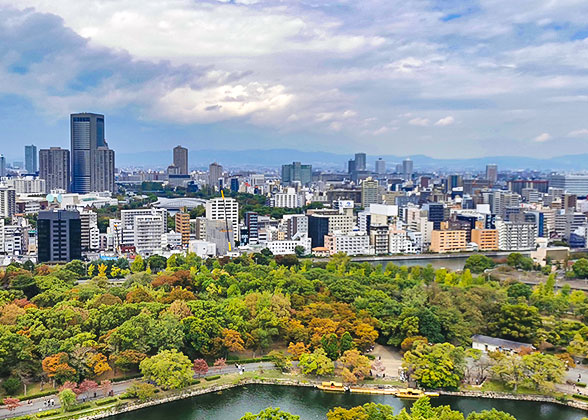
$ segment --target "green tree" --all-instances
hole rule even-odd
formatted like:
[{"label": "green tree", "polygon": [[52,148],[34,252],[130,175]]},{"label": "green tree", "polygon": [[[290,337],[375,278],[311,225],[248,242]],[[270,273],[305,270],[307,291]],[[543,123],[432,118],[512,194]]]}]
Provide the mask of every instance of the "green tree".
[{"label": "green tree", "polygon": [[300,417],[283,411],[278,408],[269,407],[257,414],[247,413],[239,420],[300,420]]},{"label": "green tree", "polygon": [[70,389],[68,388],[64,388],[59,394],[59,399],[63,408],[67,411],[71,409],[76,403],[76,394]]},{"label": "green tree", "polygon": [[403,358],[403,366],[408,372],[410,377],[414,379],[422,386],[426,388],[443,388],[458,389],[465,372],[465,353],[462,347],[456,347],[449,343],[429,345],[419,341],[415,348],[406,352]]},{"label": "green tree", "polygon": [[538,310],[535,306],[530,306],[524,303],[519,303],[515,304],[506,304],[502,305],[501,310],[494,316],[494,320],[489,323],[489,329],[500,336],[506,338],[521,341],[532,341],[542,324],[541,318]]},{"label": "green tree", "polygon": [[332,373],[334,369],[334,365],[332,360],[327,356],[325,351],[321,348],[316,348],[313,353],[305,353],[299,356],[299,366],[304,374],[312,374],[320,376],[327,375]]},{"label": "green tree", "polygon": [[485,410],[479,413],[471,413],[468,415],[467,420],[516,420],[516,418],[509,414],[501,411],[497,411],[495,408],[491,410]]},{"label": "green tree", "polygon": [[479,274],[483,272],[487,269],[494,268],[495,264],[492,259],[484,255],[478,254],[474,254],[467,259],[463,269],[469,269],[473,273]]},{"label": "green tree", "polygon": [[573,264],[572,269],[574,273],[574,275],[578,278],[584,278],[582,279],[588,278],[588,259],[584,258],[580,258]]},{"label": "green tree", "polygon": [[134,260],[131,264],[130,266],[131,270],[133,273],[137,273],[141,272],[145,270],[145,263],[141,255],[137,255]]},{"label": "green tree", "polygon": [[529,271],[533,269],[533,260],[530,258],[525,256],[520,253],[510,253],[507,257],[507,264],[515,268],[524,270]]},{"label": "green tree", "polygon": [[156,389],[154,385],[148,383],[144,383],[133,383],[127,390],[125,394],[129,397],[134,398],[138,398],[141,402],[145,401],[151,398],[155,393]]},{"label": "green tree", "polygon": [[190,384],[193,377],[192,364],[189,358],[182,353],[175,350],[163,350],[156,355],[146,359],[140,363],[140,370],[146,380],[151,380],[164,389],[177,389],[185,387]]}]

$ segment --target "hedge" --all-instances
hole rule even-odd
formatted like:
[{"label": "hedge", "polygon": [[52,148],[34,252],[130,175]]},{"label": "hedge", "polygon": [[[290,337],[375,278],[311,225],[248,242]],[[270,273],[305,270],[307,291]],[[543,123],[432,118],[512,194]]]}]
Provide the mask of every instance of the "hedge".
[{"label": "hedge", "polygon": [[90,408],[92,407],[92,404],[90,403],[81,403],[83,404],[78,404],[73,406],[68,409],[65,409],[65,411],[70,412],[78,411]]},{"label": "hedge", "polygon": [[105,405],[118,401],[118,398],[116,397],[111,397],[105,399],[96,401],[95,404],[96,406],[100,406]]},{"label": "hedge", "polygon": [[190,383],[190,385],[196,385],[201,383],[201,381],[196,379],[192,379]]},{"label": "hedge", "polygon": [[587,384],[582,382],[578,382],[577,381],[576,386],[584,388],[586,388]]},{"label": "hedge", "polygon": [[135,374],[127,376],[115,378],[112,379],[111,382],[120,382],[128,380],[140,378],[143,376],[141,373],[136,373],[138,374]]},{"label": "hedge", "polygon": [[39,413],[36,416],[39,418],[41,418],[53,416],[61,413],[61,410],[55,409],[54,410],[50,410]]},{"label": "hedge", "polygon": [[242,364],[240,363],[246,364],[251,363],[266,362],[270,362],[274,360],[270,357],[266,356],[259,358],[239,359],[234,358],[234,359],[229,356],[230,357],[226,360],[227,364],[232,363],[237,363]]},{"label": "hedge", "polygon": [[26,396],[19,397],[20,401],[25,401],[37,398],[46,397],[44,396],[54,395],[58,393],[60,391],[56,390],[48,390],[46,391],[45,391],[33,394],[30,394]]},{"label": "hedge", "polygon": [[579,394],[573,394],[573,396],[574,398],[586,401],[588,401],[588,396]]},{"label": "hedge", "polygon": [[219,379],[222,376],[218,375],[214,375],[214,376],[205,377],[204,379],[207,381],[211,381]]}]

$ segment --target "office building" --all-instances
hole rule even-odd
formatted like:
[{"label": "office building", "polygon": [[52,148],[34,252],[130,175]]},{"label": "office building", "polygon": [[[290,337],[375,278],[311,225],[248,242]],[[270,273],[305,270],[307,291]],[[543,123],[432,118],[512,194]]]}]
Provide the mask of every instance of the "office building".
[{"label": "office building", "polygon": [[370,253],[369,240],[369,236],[364,232],[350,232],[346,234],[336,232],[329,234],[324,237],[324,247],[328,249],[330,255],[331,255],[341,252],[351,256],[356,255],[366,255]]},{"label": "office building", "polygon": [[366,207],[372,204],[377,204],[381,202],[381,196],[379,193],[379,182],[376,180],[370,177],[361,181],[361,200],[362,206]]},{"label": "office building", "polygon": [[0,177],[4,177],[7,175],[6,168],[6,160],[3,154],[0,154]]},{"label": "office building", "polygon": [[188,161],[188,149],[178,145],[173,150],[173,165],[179,170],[178,174],[185,175],[189,174]]},{"label": "office building", "polygon": [[471,242],[472,242],[478,245],[478,251],[493,251],[499,249],[499,244],[498,231],[495,229],[472,229],[471,232]]},{"label": "office building", "polygon": [[428,206],[428,221],[433,222],[433,230],[437,230],[441,229],[441,224],[445,219],[445,206],[441,203],[429,203]]},{"label": "office building", "polygon": [[15,189],[4,185],[5,186],[0,186],[0,217],[8,218],[13,216],[16,211],[16,194]]},{"label": "office building", "polygon": [[355,171],[366,171],[367,167],[366,160],[367,162],[367,157],[365,153],[356,153],[355,156]]},{"label": "office building", "polygon": [[180,212],[175,214],[175,231],[181,235],[181,242],[182,246],[188,246],[190,241],[190,230],[191,232],[190,223],[190,215],[191,214],[187,213]]},{"label": "office building", "polygon": [[[239,204],[234,198],[215,198],[214,199],[208,200],[206,204],[206,218],[209,220],[226,221],[226,223],[234,234],[236,240],[239,240]],[[217,243],[217,250],[219,250],[219,246]]]},{"label": "office building", "polygon": [[222,181],[223,172],[223,168],[219,163],[214,162],[209,165],[208,182],[209,187],[216,191],[222,189],[223,184]]},{"label": "office building", "polygon": [[379,158],[375,163],[375,170],[376,174],[381,175],[385,174],[386,172],[386,162],[381,158]]},{"label": "office building", "polygon": [[302,237],[308,236],[308,217],[303,214],[295,214],[293,215],[284,215],[283,219],[282,219],[286,226],[286,239],[290,240]]},{"label": "office building", "polygon": [[555,174],[551,176],[549,182],[549,187],[562,189],[566,193],[574,194],[581,197],[586,197],[588,194],[588,175],[584,174],[569,174],[563,175]]},{"label": "office building", "polygon": [[95,251],[99,249],[99,231],[97,221],[98,220],[97,213],[91,210],[84,210],[80,212],[81,245],[83,251]]},{"label": "office building", "polygon": [[46,186],[46,182],[44,179],[36,178],[32,176],[26,176],[28,177],[10,178],[6,181],[6,185],[15,189],[16,194],[43,194],[47,192]]},{"label": "office building", "polygon": [[70,154],[69,150],[58,148],[60,147],[52,147],[49,149],[41,149],[39,152],[39,161],[40,165],[39,169],[39,178],[45,180],[46,184],[46,192],[49,192],[53,190],[59,190],[70,191]]},{"label": "office building", "polygon": [[34,145],[25,145],[25,168],[28,174],[35,174],[38,170],[38,163],[37,147]]},{"label": "office building", "polygon": [[81,259],[81,226],[80,215],[77,211],[57,210],[39,212],[37,224],[38,238],[38,263],[53,262],[69,262],[75,259]]},{"label": "office building", "polygon": [[92,176],[93,184],[92,191],[101,192],[109,192],[113,193],[116,192],[115,181],[115,152],[107,147],[98,147],[94,153],[94,162],[92,166]]},{"label": "office building", "polygon": [[537,223],[529,222],[508,221],[496,220],[496,229],[498,230],[499,246],[499,250],[512,251],[530,250],[535,248],[537,236]]},{"label": "office building", "polygon": [[312,165],[301,164],[301,162],[293,162],[292,164],[288,164],[282,165],[282,184],[289,185],[293,183],[298,182],[303,185],[309,185],[312,180]]},{"label": "office building", "polygon": [[404,180],[410,180],[412,179],[413,171],[413,161],[409,158],[407,158],[403,160],[402,164],[402,168],[403,176]]},{"label": "office building", "polygon": [[244,214],[244,223],[247,230],[247,243],[254,244],[259,243],[259,217],[258,213],[249,211]]},{"label": "office building", "polygon": [[497,165],[495,164],[487,164],[486,167],[486,174],[485,179],[490,182],[491,186],[492,185],[496,184],[498,177],[498,172]]},{"label": "office building", "polygon": [[78,193],[101,192],[108,191],[114,193],[114,151],[108,149],[108,145],[105,139],[105,129],[104,116],[100,114],[88,113],[79,113],[70,115],[71,145],[71,151],[72,191]]},{"label": "office building", "polygon": [[285,208],[297,208],[302,207],[302,202],[301,197],[296,192],[294,188],[288,188],[283,192],[277,193],[272,197],[271,202],[272,207]]}]

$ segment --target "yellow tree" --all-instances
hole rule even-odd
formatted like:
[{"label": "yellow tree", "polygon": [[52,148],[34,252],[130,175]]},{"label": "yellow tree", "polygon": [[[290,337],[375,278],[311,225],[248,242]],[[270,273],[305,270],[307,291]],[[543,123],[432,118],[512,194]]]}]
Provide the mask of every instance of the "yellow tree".
[{"label": "yellow tree", "polygon": [[222,332],[222,343],[225,348],[228,352],[241,352],[245,350],[244,346],[244,342],[239,332],[234,330],[225,328]]}]

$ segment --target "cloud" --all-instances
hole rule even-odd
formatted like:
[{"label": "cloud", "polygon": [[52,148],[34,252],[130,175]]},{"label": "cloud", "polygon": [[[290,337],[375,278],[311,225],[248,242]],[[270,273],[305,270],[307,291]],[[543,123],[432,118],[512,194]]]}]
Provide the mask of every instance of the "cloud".
[{"label": "cloud", "polygon": [[426,118],[424,118],[416,117],[418,118],[414,118],[408,121],[409,124],[415,126],[423,126],[421,127],[427,126],[430,124],[430,120]]},{"label": "cloud", "polygon": [[588,129],[584,128],[585,129],[580,129],[571,131],[567,136],[570,137],[588,137]]},{"label": "cloud", "polygon": [[534,143],[535,142],[543,143],[551,139],[553,137],[548,133],[543,133],[533,138]]},{"label": "cloud", "polygon": [[455,121],[455,120],[453,116],[448,116],[438,120],[435,124],[435,126],[447,126],[452,125]]}]

